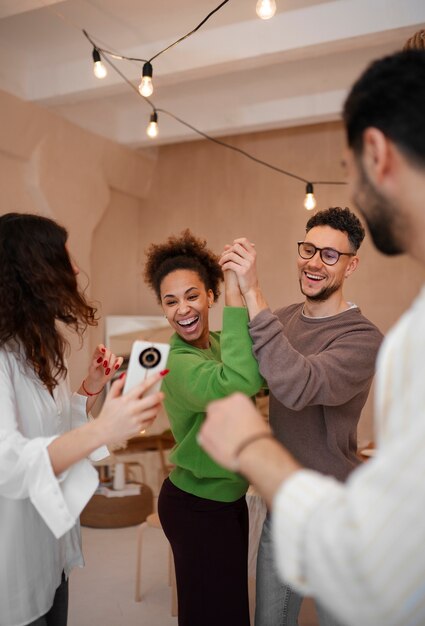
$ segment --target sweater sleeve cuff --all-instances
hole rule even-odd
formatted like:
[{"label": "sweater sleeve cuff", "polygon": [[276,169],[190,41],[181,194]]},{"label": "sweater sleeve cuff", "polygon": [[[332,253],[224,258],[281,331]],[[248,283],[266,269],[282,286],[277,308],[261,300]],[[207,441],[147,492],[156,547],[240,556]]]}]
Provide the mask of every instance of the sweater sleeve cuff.
[{"label": "sweater sleeve cuff", "polygon": [[273,501],[272,528],[273,540],[275,548],[277,567],[281,578],[303,594],[311,593],[307,579],[307,572],[306,551],[308,529],[313,515],[324,499],[341,491],[341,485],[335,479],[320,475],[316,472],[309,470],[301,470],[282,484]]},{"label": "sweater sleeve cuff", "polygon": [[271,322],[275,321],[279,323],[278,319],[274,313],[269,309],[271,308],[267,308],[260,311],[253,319],[249,321],[249,329],[251,334],[262,331],[264,328],[269,326]]},{"label": "sweater sleeve cuff", "polygon": [[223,324],[228,323],[234,324],[243,322],[247,324],[248,322],[248,310],[244,307],[228,306],[224,306],[223,313]]}]

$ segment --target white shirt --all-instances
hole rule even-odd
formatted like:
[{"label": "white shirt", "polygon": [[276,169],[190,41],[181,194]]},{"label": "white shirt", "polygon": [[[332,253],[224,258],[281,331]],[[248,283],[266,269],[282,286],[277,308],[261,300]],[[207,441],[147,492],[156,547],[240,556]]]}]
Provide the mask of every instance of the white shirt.
[{"label": "white shirt", "polygon": [[[86,422],[86,397],[71,393],[67,381],[63,381],[54,389],[54,399],[21,356],[12,351],[9,345],[0,349],[0,626],[19,626],[30,623],[46,613],[52,606],[55,590],[60,585],[62,570],[67,575],[74,566],[83,566],[79,532],[78,516],[97,487],[98,481],[97,473],[88,460],[79,461],[60,477],[55,477],[46,448],[59,435]],[[93,455],[97,459],[106,454],[108,449],[102,448]]]},{"label": "white shirt", "polygon": [[378,359],[375,408],[378,451],[377,456],[354,471],[345,485],[308,470],[300,471],[282,485],[275,498],[273,510],[273,530],[277,563],[281,576],[291,585],[304,594],[313,595],[326,605],[346,624],[351,626],[419,626],[425,623],[425,287],[421,294],[388,335],[381,348]]}]

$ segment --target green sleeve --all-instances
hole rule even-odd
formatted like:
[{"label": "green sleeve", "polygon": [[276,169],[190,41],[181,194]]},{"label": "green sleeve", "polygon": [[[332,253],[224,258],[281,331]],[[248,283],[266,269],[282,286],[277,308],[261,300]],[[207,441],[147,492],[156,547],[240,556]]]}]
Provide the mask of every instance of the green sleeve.
[{"label": "green sleeve", "polygon": [[221,360],[217,360],[211,350],[204,350],[195,348],[181,341],[171,350],[168,362],[170,373],[164,381],[164,391],[169,394],[171,402],[181,395],[185,408],[190,411],[197,412],[204,411],[207,404],[212,401],[226,396],[234,392],[239,391],[250,396],[254,395],[261,388],[263,381],[259,371],[257,362],[252,352],[252,342],[248,330],[248,317],[246,309],[241,307],[225,307],[223,313],[223,327],[220,338]]}]

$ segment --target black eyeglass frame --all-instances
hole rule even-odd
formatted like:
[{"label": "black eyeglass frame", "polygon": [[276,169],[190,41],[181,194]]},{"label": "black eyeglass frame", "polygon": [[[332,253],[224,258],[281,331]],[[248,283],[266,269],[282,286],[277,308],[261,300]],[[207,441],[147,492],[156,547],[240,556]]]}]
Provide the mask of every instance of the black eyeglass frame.
[{"label": "black eyeglass frame", "polygon": [[[355,256],[355,253],[346,253],[338,251],[333,248],[329,247],[320,248],[311,243],[303,241],[297,241],[298,251],[298,255],[305,260],[312,259],[319,250],[320,257],[323,263],[329,266],[335,265],[339,260],[340,256],[346,255],[347,256]],[[314,249],[314,253],[311,256],[305,257],[300,253],[300,247],[304,244],[310,246]],[[330,263],[323,258],[323,250],[335,252],[338,255],[334,262]]]}]

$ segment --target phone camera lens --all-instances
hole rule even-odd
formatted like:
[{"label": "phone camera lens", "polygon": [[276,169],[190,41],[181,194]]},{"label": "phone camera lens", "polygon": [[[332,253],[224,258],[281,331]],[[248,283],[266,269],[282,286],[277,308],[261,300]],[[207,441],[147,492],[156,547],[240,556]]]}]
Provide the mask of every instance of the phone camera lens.
[{"label": "phone camera lens", "polygon": [[161,359],[161,353],[157,348],[153,347],[149,347],[141,352],[139,356],[139,361],[142,367],[146,369],[152,369],[160,363]]}]

